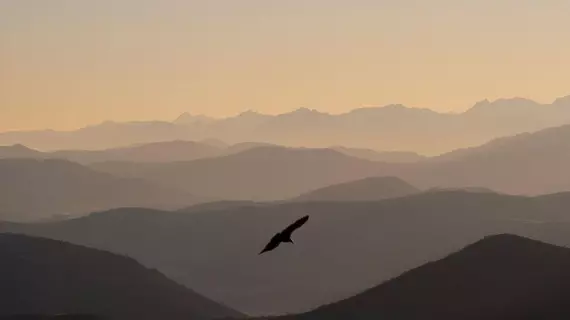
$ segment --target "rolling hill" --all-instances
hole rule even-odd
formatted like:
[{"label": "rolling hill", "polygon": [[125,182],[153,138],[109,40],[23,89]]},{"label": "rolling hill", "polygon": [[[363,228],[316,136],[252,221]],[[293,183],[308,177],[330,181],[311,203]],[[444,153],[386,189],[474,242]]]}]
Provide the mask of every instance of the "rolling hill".
[{"label": "rolling hill", "polygon": [[185,162],[162,164],[142,164],[122,162],[113,162],[94,164],[92,168],[118,176],[142,178],[166,186],[184,190],[191,193],[214,197],[221,199],[236,200],[270,201],[287,199],[321,187],[376,175],[382,175],[382,164],[347,156],[339,152],[328,149],[301,149],[277,147],[259,147],[228,156]]},{"label": "rolling hill", "polygon": [[139,179],[121,178],[99,172],[72,162],[61,160],[7,159],[0,159],[0,219],[20,221],[25,220],[43,219],[54,215],[81,214],[118,207],[145,207],[169,209],[174,209],[201,202],[200,198],[172,188],[160,187],[150,182]]},{"label": "rolling hill", "polygon": [[421,192],[422,191],[400,179],[395,177],[371,177],[355,181],[352,181],[319,189],[304,194],[294,199],[294,201],[304,202],[313,201],[377,201],[385,199],[405,196]]},{"label": "rolling hill", "polygon": [[0,297],[0,316],[7,316],[34,314],[45,315],[68,314],[92,314],[108,319],[126,320],[185,319],[210,319],[233,316],[241,316],[241,314],[206,298],[174,282],[155,270],[146,269],[132,259],[93,249],[57,241],[11,234],[0,234],[0,284]]},{"label": "rolling hill", "polygon": [[534,195],[570,191],[570,173],[567,169],[567,163],[570,163],[570,150],[567,143],[570,139],[570,125],[565,125],[536,132],[498,139],[479,147],[461,150],[421,163],[402,172],[399,177],[421,188],[436,187],[486,187],[503,193]]},{"label": "rolling hill", "polygon": [[[561,245],[570,245],[570,193],[535,197],[525,197],[488,193],[456,191],[440,191],[423,193],[375,202],[328,202],[253,204],[227,202],[217,207],[211,205],[186,211],[171,212],[131,208],[95,213],[85,217],[62,221],[28,224],[0,223],[0,231],[21,233],[66,241],[133,257],[149,268],[156,268],[171,278],[235,309],[253,315],[275,315],[308,311],[321,305],[344,299],[430,261],[441,258],[485,236],[501,233],[511,233]],[[274,233],[301,216],[310,215],[310,221],[292,236],[296,244],[281,246],[278,250],[262,256],[256,255]]]},{"label": "rolling hill", "polygon": [[570,275],[567,271],[570,267],[570,249],[551,245],[517,236],[503,234],[487,237],[441,260],[429,263],[348,299],[319,308],[311,312],[295,316],[274,317],[269,319],[329,320],[352,319],[402,319],[413,320],[428,319],[451,320],[459,319],[472,320],[568,319],[570,315]]},{"label": "rolling hill", "polygon": [[98,162],[110,161],[149,162],[165,162],[188,161],[203,158],[214,157],[221,153],[221,149],[207,144],[189,141],[183,141],[178,140],[172,141],[158,142],[105,150],[89,151],[71,150],[48,153],[49,158],[60,158],[84,164],[88,164]]},{"label": "rolling hill", "polygon": [[0,146],[0,159],[26,158],[42,158],[45,156],[42,152],[28,148],[26,146],[19,144],[9,146]]},{"label": "rolling hill", "polygon": [[[100,162],[126,162],[149,163],[161,163],[190,161],[200,159],[231,155],[261,147],[286,148],[281,146],[268,143],[246,142],[228,145],[215,141],[211,142],[207,141],[198,142],[178,140],[131,145],[122,147],[99,150],[64,150],[45,152],[32,149],[20,144],[9,146],[0,146],[0,159],[20,158],[43,159],[63,159],[87,165]],[[428,158],[409,152],[380,152],[369,149],[359,149],[337,146],[332,149],[344,154],[358,158],[373,161],[381,161],[399,163],[417,162]]]},{"label": "rolling hill", "polygon": [[260,147],[221,157],[186,162],[148,165],[125,162],[94,163],[93,168],[119,176],[142,178],[167,186],[186,190],[191,193],[231,200],[273,201],[292,198],[319,188],[375,176],[392,176],[397,177],[421,189],[442,188],[485,188],[508,194],[533,195],[570,191],[570,171],[565,169],[570,161],[570,152],[566,142],[570,140],[570,124],[533,133],[498,139],[479,147],[457,151],[446,155],[412,163],[392,163],[364,160],[330,149],[308,149],[273,147]]}]

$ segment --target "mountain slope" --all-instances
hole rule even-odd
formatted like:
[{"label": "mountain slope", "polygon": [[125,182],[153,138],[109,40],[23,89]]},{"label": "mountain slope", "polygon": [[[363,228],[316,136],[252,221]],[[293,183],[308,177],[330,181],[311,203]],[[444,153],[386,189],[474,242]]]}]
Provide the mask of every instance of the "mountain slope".
[{"label": "mountain slope", "polygon": [[569,319],[570,313],[570,249],[555,246],[511,235],[499,235],[486,238],[437,262],[433,262],[408,272],[379,286],[343,301],[326,306],[302,315],[279,317],[274,319],[320,320],[349,319],[407,319],[474,320]]},{"label": "mountain slope", "polygon": [[138,179],[119,178],[105,173],[101,173],[72,162],[60,160],[6,159],[0,159],[0,219],[19,220],[25,220],[45,218],[55,214],[78,214],[124,206],[145,206],[157,208],[175,208],[182,207],[199,202],[198,198],[177,190],[170,188],[159,187],[149,182]]},{"label": "mountain slope", "polygon": [[369,149],[357,148],[351,148],[339,146],[335,146],[330,148],[332,149],[341,152],[347,155],[355,157],[372,161],[388,162],[403,163],[410,163],[417,162],[428,159],[428,157],[422,156],[416,153],[412,152],[385,151],[381,152]]},{"label": "mountain slope", "polygon": [[58,314],[67,313],[100,315],[108,319],[134,320],[153,319],[209,319],[240,315],[239,313],[207,299],[168,279],[157,271],[146,269],[132,259],[97,250],[52,240],[9,234],[0,234],[0,284],[0,297],[0,316],[23,314]]},{"label": "mountain slope", "polygon": [[526,134],[498,139],[479,147],[459,151],[422,161],[411,163],[389,163],[363,160],[332,149],[306,149],[275,147],[260,147],[225,156],[182,163],[149,165],[128,163],[106,163],[94,164],[93,168],[116,175],[148,179],[162,185],[183,189],[191,193],[233,200],[252,200],[259,201],[287,199],[327,186],[375,176],[395,176],[421,189],[440,188],[487,188],[501,193],[531,195],[570,191],[570,171],[565,169],[570,161],[570,152],[566,142],[570,140],[570,124]]},{"label": "mountain slope", "polygon": [[[22,233],[67,241],[134,257],[147,267],[156,268],[171,278],[235,309],[254,315],[297,313],[307,311],[321,305],[346,298],[427,262],[441,258],[485,236],[500,233],[512,233],[562,245],[570,245],[570,220],[568,213],[570,193],[531,198],[497,194],[456,191],[439,191],[374,202],[334,202],[249,204],[242,202],[191,208],[186,212],[168,212],[131,208],[98,213],[72,220],[29,224],[0,223],[0,231]],[[256,255],[275,232],[304,215],[310,215],[310,221],[293,235],[294,244],[284,245],[266,255]]]},{"label": "mountain slope", "polygon": [[486,187],[501,192],[516,194],[543,194],[564,191],[570,191],[570,173],[567,169],[567,165],[570,161],[570,149],[567,144],[570,139],[570,125],[565,125],[536,132],[498,139],[479,147],[457,151],[414,166],[399,177],[419,187]]},{"label": "mountain slope", "polygon": [[278,147],[261,147],[222,157],[185,162],[165,164],[145,165],[130,163],[106,163],[94,164],[92,168],[120,176],[143,178],[167,186],[185,190],[191,193],[231,200],[252,200],[261,201],[280,200],[295,197],[302,193],[325,186],[377,175],[382,175],[384,164],[372,162],[347,156],[339,152],[328,149],[298,149]]},{"label": "mountain slope", "polygon": [[321,148],[333,145],[389,151],[408,150],[427,155],[441,154],[455,149],[479,145],[497,137],[537,131],[546,128],[570,123],[570,98],[560,98],[549,104],[541,104],[523,98],[501,99],[494,101],[480,101],[464,113],[439,113],[428,109],[412,108],[397,104],[380,107],[361,108],[342,114],[334,115],[303,108],[275,116],[249,111],[236,116],[223,119],[209,119],[184,115],[176,122],[141,122],[119,123],[110,122],[69,132],[46,131],[24,132],[9,132],[0,134],[0,145],[11,145],[19,143],[39,150],[83,149],[103,149],[141,143],[191,139],[198,141],[208,139],[219,139],[231,144],[253,141],[282,145]]},{"label": "mountain slope", "polygon": [[395,177],[373,177],[352,181],[315,190],[302,195],[294,199],[294,201],[374,201],[410,195],[420,192],[420,190],[400,179]]},{"label": "mountain slope", "polygon": [[23,158],[43,158],[43,153],[26,147],[20,144],[9,146],[0,146],[0,159]]},{"label": "mountain slope", "polygon": [[188,141],[182,141],[176,140],[174,141],[158,142],[112,149],[93,151],[85,151],[75,150],[59,151],[48,154],[50,158],[61,158],[85,164],[108,161],[150,162],[166,162],[187,161],[216,156],[221,153],[221,149],[207,144]]}]

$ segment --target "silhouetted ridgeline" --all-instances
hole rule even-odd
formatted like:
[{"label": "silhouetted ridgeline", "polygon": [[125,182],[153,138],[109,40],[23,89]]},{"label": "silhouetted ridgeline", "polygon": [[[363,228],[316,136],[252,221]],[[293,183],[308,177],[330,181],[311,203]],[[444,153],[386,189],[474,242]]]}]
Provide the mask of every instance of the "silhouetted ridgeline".
[{"label": "silhouetted ridgeline", "polygon": [[200,202],[200,198],[191,195],[171,188],[159,186],[151,182],[133,178],[123,178],[100,172],[66,160],[5,159],[0,159],[0,220],[10,220],[21,221],[46,218],[56,214],[83,214],[99,210],[105,210],[117,207],[145,207],[169,209],[175,209]]},{"label": "silhouetted ridgeline", "polygon": [[337,116],[303,108],[276,116],[265,115],[254,112],[245,112],[237,116],[224,119],[206,119],[201,116],[185,116],[174,122],[162,122],[158,121],[122,123],[108,122],[70,132],[45,131],[23,132],[9,132],[0,134],[0,145],[22,144],[37,149],[101,149],[143,143],[190,139],[197,141],[205,139],[219,139],[232,144],[249,141],[254,141],[293,146],[322,147],[338,145],[379,150],[411,150],[424,154],[438,154],[459,148],[478,145],[498,137],[537,130],[570,123],[570,97],[565,97],[544,105],[526,99],[518,98],[479,102],[466,112],[457,114],[439,113],[427,109],[411,108],[397,104],[383,107],[361,108]]},{"label": "silhouetted ridgeline", "polygon": [[[267,143],[245,142],[229,145],[210,144],[206,142],[199,142],[178,140],[139,144],[122,147],[99,150],[63,150],[47,152],[41,152],[19,144],[8,146],[0,146],[0,159],[17,158],[50,159],[64,159],[84,164],[88,164],[100,162],[112,162],[116,161],[150,163],[157,163],[187,161],[234,154],[261,147],[279,147],[276,145]],[[366,160],[401,163],[416,162],[427,158],[412,152],[379,152],[374,150],[343,147],[331,148],[345,154]]]},{"label": "silhouetted ridgeline", "polygon": [[422,320],[427,319],[450,320],[545,320],[557,320],[570,319],[570,249],[559,247],[511,235],[499,235],[486,238],[466,248],[443,259],[422,266],[348,299],[321,307],[305,314],[258,319],[290,320],[339,320],[354,319],[365,320],[388,319]]},{"label": "silhouetted ridgeline", "polygon": [[161,185],[173,187],[194,194],[204,195],[229,200],[252,200],[259,201],[282,200],[298,196],[302,193],[326,186],[372,176],[382,175],[382,169],[389,166],[381,163],[355,158],[330,149],[294,149],[279,147],[260,147],[227,156],[193,161],[162,164],[145,164],[122,162],[93,164],[92,168],[118,176],[143,178]]},{"label": "silhouetted ridgeline", "polygon": [[209,319],[232,316],[240,316],[239,313],[199,295],[181,285],[175,283],[155,270],[146,269],[132,259],[93,249],[52,240],[11,234],[0,234],[0,316],[27,315],[87,314],[101,316],[107,319],[127,320],[186,319]]},{"label": "silhouetted ridgeline", "polygon": [[0,316],[0,320],[103,320],[108,319],[102,316],[93,315],[75,314],[48,315],[35,315],[27,314],[25,315],[4,316]]},{"label": "silhouetted ridgeline", "polygon": [[[27,224],[0,223],[0,230],[58,239],[130,256],[148,267],[158,269],[170,278],[237,310],[253,315],[300,313],[334,301],[339,301],[430,261],[441,258],[485,236],[500,233],[511,233],[559,245],[570,245],[570,195],[566,193],[537,197],[525,197],[476,192],[454,191],[438,191],[374,202],[333,202],[260,204],[226,203],[217,208],[212,204],[203,210],[190,208],[188,212],[169,212],[144,209],[118,209],[67,221]],[[310,215],[311,221],[295,233],[295,245],[281,245],[279,250],[258,256],[268,238],[302,215]]]},{"label": "silhouetted ridgeline", "polygon": [[532,195],[570,191],[570,171],[566,168],[570,160],[570,149],[567,144],[570,139],[570,124],[534,133],[500,139],[478,147],[414,163],[392,163],[369,161],[353,157],[331,149],[291,149],[279,147],[262,147],[223,157],[178,163],[147,165],[132,163],[108,163],[94,164],[93,168],[120,176],[144,178],[162,185],[178,188],[194,194],[202,194],[228,200],[284,200],[320,188],[370,177],[391,176],[397,177],[421,189],[437,187],[447,188],[478,187],[488,188],[503,193]]},{"label": "silhouetted ridgeline", "polygon": [[400,179],[395,177],[372,177],[354,181],[352,181],[318,189],[307,193],[292,200],[300,202],[313,201],[376,201],[415,194],[420,192],[420,190]]},{"label": "silhouetted ridgeline", "polygon": [[[289,199],[320,188],[371,177],[384,176],[398,177],[420,189],[478,187],[491,189],[502,193],[531,195],[570,191],[570,171],[566,170],[566,164],[570,162],[570,152],[566,142],[570,140],[570,124],[533,133],[498,139],[479,147],[461,150],[422,161],[403,163],[395,163],[371,161],[349,155],[335,149],[313,149],[287,148],[254,143],[243,146],[234,146],[237,151],[229,151],[232,147],[221,150],[217,157],[207,157],[196,160],[169,162],[165,160],[184,159],[184,151],[176,152],[176,146],[188,146],[191,150],[196,144],[189,142],[175,142],[142,146],[120,150],[100,151],[111,155],[115,152],[138,155],[133,157],[95,156],[90,160],[82,160],[90,163],[95,159],[132,159],[128,161],[99,162],[90,164],[92,168],[118,176],[144,179],[160,186],[175,189],[172,193],[183,192],[217,199],[267,201]],[[12,147],[17,149],[11,154],[30,153],[21,151],[22,147]],[[82,157],[67,155],[74,159]],[[167,162],[155,162],[161,159]]]}]

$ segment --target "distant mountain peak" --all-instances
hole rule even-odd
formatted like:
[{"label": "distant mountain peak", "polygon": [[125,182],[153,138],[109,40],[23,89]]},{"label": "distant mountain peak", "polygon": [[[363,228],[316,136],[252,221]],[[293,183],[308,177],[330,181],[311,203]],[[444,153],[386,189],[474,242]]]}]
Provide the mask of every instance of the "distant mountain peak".
[{"label": "distant mountain peak", "polygon": [[570,95],[568,95],[566,96],[557,98],[553,103],[555,105],[561,105],[559,104],[565,105],[569,105],[570,107]]},{"label": "distant mountain peak", "polygon": [[190,118],[194,117],[189,112],[185,112],[183,113],[179,116],[177,118],[175,121],[176,122]]},{"label": "distant mountain peak", "polygon": [[237,117],[243,117],[241,118],[248,117],[252,117],[265,116],[255,110],[249,109],[245,111],[240,113]]},{"label": "distant mountain peak", "polygon": [[304,113],[308,113],[317,112],[317,110],[308,108],[306,107],[302,107],[297,109],[293,112]]},{"label": "distant mountain peak", "polygon": [[325,114],[315,109],[311,109],[306,107],[301,107],[288,114]]},{"label": "distant mountain peak", "polygon": [[30,148],[29,148],[26,146],[22,144],[18,143],[19,144],[15,144],[11,146],[11,148],[19,150],[34,150]]},{"label": "distant mountain peak", "polygon": [[213,119],[207,116],[203,115],[194,115],[188,112],[184,112],[173,122],[176,124],[193,124],[201,122],[209,122],[213,120]]},{"label": "distant mountain peak", "polygon": [[535,101],[526,98],[518,97],[512,98],[502,98],[492,101],[486,99],[479,101],[466,111],[465,114],[475,114],[479,113],[483,114],[487,114],[495,116],[499,113],[503,112],[507,112],[506,116],[507,115],[512,113],[514,114],[521,111],[529,111],[534,110],[541,105]]}]

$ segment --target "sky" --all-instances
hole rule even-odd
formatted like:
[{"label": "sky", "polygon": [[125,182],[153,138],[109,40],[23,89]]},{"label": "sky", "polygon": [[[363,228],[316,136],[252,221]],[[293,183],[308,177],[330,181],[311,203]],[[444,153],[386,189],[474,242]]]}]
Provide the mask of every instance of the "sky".
[{"label": "sky", "polygon": [[523,97],[546,103],[570,94],[570,0],[312,0],[49,0],[0,0],[0,131],[43,129],[69,130],[106,121],[155,120],[172,120],[184,112],[220,117],[232,116],[248,110],[275,115],[303,107],[331,113],[341,113],[357,108],[399,103],[412,107],[423,107],[443,112],[463,111],[482,99]]}]

